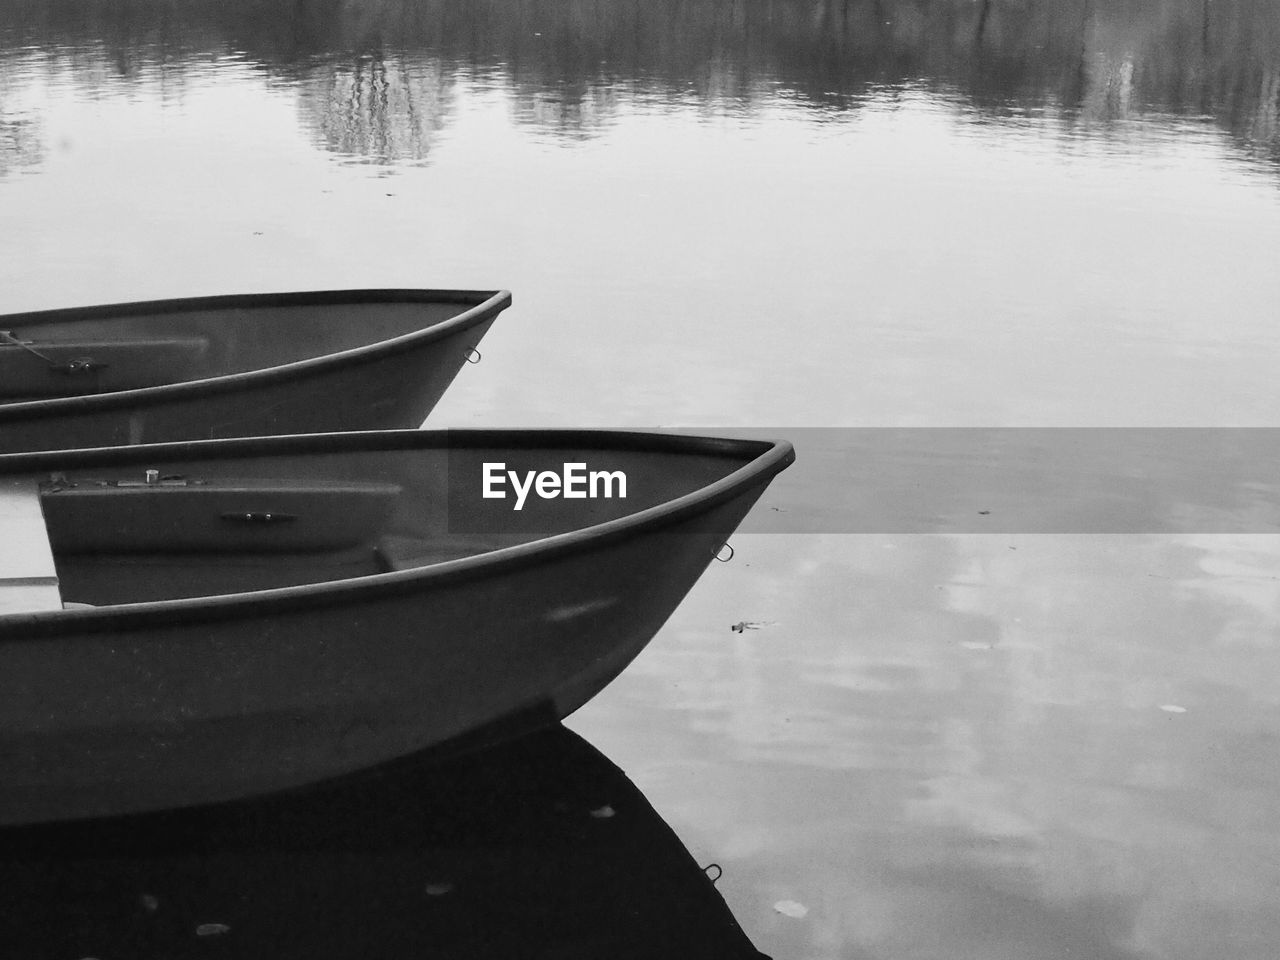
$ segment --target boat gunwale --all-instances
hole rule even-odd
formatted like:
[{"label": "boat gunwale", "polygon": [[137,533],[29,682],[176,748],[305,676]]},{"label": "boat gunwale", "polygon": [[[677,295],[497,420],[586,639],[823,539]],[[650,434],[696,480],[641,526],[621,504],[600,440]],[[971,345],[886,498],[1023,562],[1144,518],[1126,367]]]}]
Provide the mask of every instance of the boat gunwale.
[{"label": "boat gunwale", "polygon": [[503,429],[426,430],[409,429],[191,441],[0,455],[0,475],[66,469],[65,456],[75,454],[75,468],[153,461],[180,454],[191,459],[231,459],[313,452],[319,454],[425,449],[505,448],[510,449],[562,448],[685,453],[750,459],[720,479],[655,505],[605,521],[478,554],[414,568],[313,583],[199,597],[120,604],[90,608],[18,613],[0,616],[0,643],[42,640],[69,633],[99,633],[180,621],[183,625],[375,600],[483,578],[494,572],[527,567],[552,559],[559,559],[636,535],[657,532],[732,500],[754,486],[765,483],[795,461],[794,448],[788,441],[722,438],[642,431],[509,428]]},{"label": "boat gunwale", "polygon": [[218,309],[381,304],[386,303],[447,303],[472,304],[469,308],[438,323],[397,336],[323,355],[255,369],[185,381],[89,394],[0,403],[0,421],[84,414],[129,406],[150,406],[175,400],[184,401],[289,380],[380,358],[408,346],[440,340],[493,319],[513,302],[511,293],[506,289],[488,290],[394,288],[357,288],[341,290],[233,294],[145,301],[24,312],[0,315],[0,323],[15,327],[33,323],[124,318],[151,313],[192,313]]}]

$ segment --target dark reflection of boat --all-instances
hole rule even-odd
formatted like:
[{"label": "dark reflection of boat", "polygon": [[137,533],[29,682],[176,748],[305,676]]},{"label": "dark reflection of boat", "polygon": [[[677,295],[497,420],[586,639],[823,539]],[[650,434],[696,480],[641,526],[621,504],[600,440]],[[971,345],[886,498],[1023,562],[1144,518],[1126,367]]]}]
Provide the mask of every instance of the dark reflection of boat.
[{"label": "dark reflection of boat", "polygon": [[[438,431],[402,430],[125,447],[0,456],[0,517],[8,544],[0,544],[0,824],[83,818],[224,801],[318,782],[440,744],[545,724],[577,709],[615,677],[655,635],[775,475],[793,460],[790,445],[609,431]],[[486,476],[495,464],[539,487],[518,512],[513,498],[492,498]],[[566,489],[584,496],[544,498],[544,475],[564,471]]]},{"label": "dark reflection of boat", "polygon": [[209,956],[271,960],[371,960],[409,957],[760,958],[707,875],[626,776],[580,737],[558,726],[475,755],[442,763],[414,757],[335,786],[253,802],[103,821],[0,831],[0,938],[6,955],[31,960],[91,957],[154,960]]},{"label": "dark reflection of boat", "polygon": [[420,425],[511,297],[506,291],[361,290],[206,297],[0,315],[0,453],[223,437],[413,427]]}]

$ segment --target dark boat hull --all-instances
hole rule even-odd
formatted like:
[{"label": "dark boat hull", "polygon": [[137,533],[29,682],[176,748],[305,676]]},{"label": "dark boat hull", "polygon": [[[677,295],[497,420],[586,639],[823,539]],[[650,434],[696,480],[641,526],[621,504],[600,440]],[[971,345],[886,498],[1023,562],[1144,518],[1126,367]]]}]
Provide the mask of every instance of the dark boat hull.
[{"label": "dark boat hull", "polygon": [[[281,295],[204,298],[0,317],[0,328],[21,330],[29,337],[51,328],[63,337],[83,328],[103,343],[132,329],[142,349],[161,349],[160,336],[168,325],[207,346],[213,358],[189,370],[197,379],[117,389],[108,380],[84,394],[0,402],[0,453],[204,439],[419,427],[511,298],[504,292],[370,290]],[[41,359],[12,344],[3,344],[6,362],[17,372],[42,371]],[[305,344],[312,355],[290,358],[292,342]],[[394,322],[374,320],[379,312],[399,314]],[[221,344],[219,338],[237,336],[245,343]],[[53,381],[74,381],[74,375],[53,375]],[[418,307],[425,313],[419,326],[412,316]],[[47,342],[36,340],[42,353],[50,353]],[[126,364],[105,363],[106,373]],[[256,353],[267,366],[255,370]],[[425,316],[426,310],[444,311],[442,316]],[[218,369],[223,355],[228,369]],[[278,324],[271,316],[289,317]]]},{"label": "dark boat hull", "polygon": [[650,510],[647,523],[583,530],[544,550],[536,543],[447,564],[296,589],[0,618],[0,824],[101,816],[225,801],[326,780],[404,755],[497,731],[505,735],[570,714],[612,680],[657,632],[779,469],[790,462],[790,449],[760,444],[759,456],[691,502]]}]

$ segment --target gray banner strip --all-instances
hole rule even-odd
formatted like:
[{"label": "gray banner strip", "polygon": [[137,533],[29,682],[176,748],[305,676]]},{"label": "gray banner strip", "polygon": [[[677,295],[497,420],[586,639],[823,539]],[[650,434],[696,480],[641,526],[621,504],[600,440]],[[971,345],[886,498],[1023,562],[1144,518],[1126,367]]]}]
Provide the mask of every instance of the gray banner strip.
[{"label": "gray banner strip", "polygon": [[740,529],[744,532],[807,533],[1042,533],[1073,534],[1202,533],[1280,533],[1280,428],[773,428],[753,430],[707,428],[680,432],[789,440],[796,446],[797,463],[778,477]]}]

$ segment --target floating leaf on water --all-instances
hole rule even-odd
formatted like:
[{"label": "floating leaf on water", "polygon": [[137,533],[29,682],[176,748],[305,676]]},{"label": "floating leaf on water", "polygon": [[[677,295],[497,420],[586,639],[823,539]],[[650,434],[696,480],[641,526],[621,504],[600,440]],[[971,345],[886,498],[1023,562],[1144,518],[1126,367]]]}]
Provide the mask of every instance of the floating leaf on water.
[{"label": "floating leaf on water", "polygon": [[808,912],[808,908],[798,902],[791,900],[783,900],[774,904],[774,910],[786,916],[799,919],[805,917]]},{"label": "floating leaf on water", "polygon": [[441,882],[429,883],[425,886],[424,891],[428,896],[443,896],[452,892],[455,888],[453,883],[445,881]]},{"label": "floating leaf on water", "polygon": [[1163,711],[1171,713],[1180,714],[1188,712],[1186,708],[1175,704],[1164,704],[1159,707]]},{"label": "floating leaf on water", "polygon": [[207,923],[199,925],[196,929],[196,935],[201,937],[221,935],[230,931],[230,927],[222,923]]},{"label": "floating leaf on water", "polygon": [[615,816],[616,812],[612,806],[606,805],[590,810],[590,816],[597,819],[605,819]]}]

